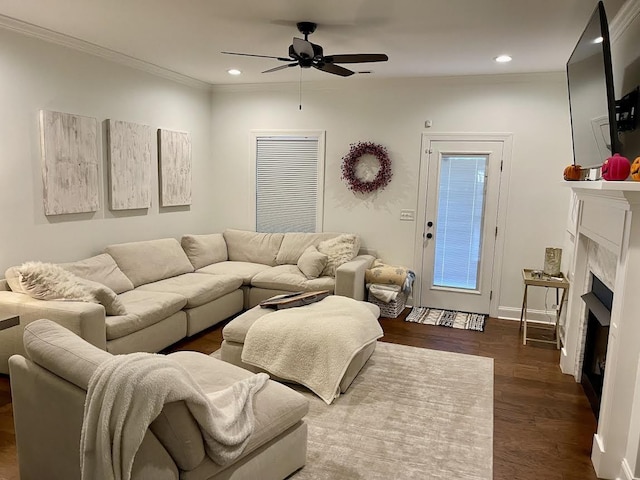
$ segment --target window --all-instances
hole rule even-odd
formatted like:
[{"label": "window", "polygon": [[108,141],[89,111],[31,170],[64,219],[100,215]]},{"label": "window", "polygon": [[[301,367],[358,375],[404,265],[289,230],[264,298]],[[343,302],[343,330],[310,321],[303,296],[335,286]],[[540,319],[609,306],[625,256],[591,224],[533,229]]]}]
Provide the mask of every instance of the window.
[{"label": "window", "polygon": [[324,155],[324,132],[288,132],[273,134],[254,133],[255,165],[255,226],[257,232],[313,232],[322,230],[322,214]]},{"label": "window", "polygon": [[440,168],[438,207],[436,234],[434,285],[445,287],[477,290],[479,286],[479,272],[485,193],[485,179],[488,155],[443,155]]}]

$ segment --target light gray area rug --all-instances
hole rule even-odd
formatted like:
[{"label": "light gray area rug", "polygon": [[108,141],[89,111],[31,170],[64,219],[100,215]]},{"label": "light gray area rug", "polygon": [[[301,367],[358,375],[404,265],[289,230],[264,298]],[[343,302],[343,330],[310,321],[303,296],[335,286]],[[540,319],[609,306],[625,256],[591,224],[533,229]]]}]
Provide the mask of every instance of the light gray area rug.
[{"label": "light gray area rug", "polygon": [[329,406],[302,387],[294,387],[311,401],[310,411],[306,418],[309,425],[307,465],[289,478],[297,480],[403,479],[491,480],[492,476],[493,452],[493,359],[378,342],[376,350],[347,392]]}]

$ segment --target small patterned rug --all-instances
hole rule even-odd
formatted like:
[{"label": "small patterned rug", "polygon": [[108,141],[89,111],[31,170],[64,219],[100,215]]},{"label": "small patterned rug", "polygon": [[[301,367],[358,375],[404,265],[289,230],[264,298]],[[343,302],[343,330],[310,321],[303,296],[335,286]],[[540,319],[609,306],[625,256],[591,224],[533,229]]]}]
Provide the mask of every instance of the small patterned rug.
[{"label": "small patterned rug", "polygon": [[483,332],[487,315],[474,313],[438,309],[426,307],[413,307],[411,311],[406,318],[405,321],[409,322],[443,326],[447,327],[472,330]]}]

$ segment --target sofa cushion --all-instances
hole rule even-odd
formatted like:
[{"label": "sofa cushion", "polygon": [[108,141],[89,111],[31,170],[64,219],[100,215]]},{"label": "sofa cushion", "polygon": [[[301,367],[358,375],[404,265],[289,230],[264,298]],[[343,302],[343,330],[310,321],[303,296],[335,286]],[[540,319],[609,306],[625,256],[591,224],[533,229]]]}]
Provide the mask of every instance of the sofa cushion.
[{"label": "sofa cushion", "polygon": [[304,251],[311,246],[316,246],[321,242],[339,236],[339,233],[324,232],[316,233],[289,232],[284,234],[284,237],[276,258],[276,263],[279,265],[288,264],[295,265]]},{"label": "sofa cushion", "polygon": [[209,275],[201,273],[189,273],[185,274],[151,283],[140,286],[137,290],[144,291],[162,292],[179,294],[187,299],[186,307],[191,308],[199,306],[221,297],[235,290],[239,289],[242,284],[242,280],[239,276],[227,275]]},{"label": "sofa cushion", "polygon": [[134,285],[131,281],[120,269],[113,258],[108,254],[105,253],[75,262],[58,264],[59,266],[83,279],[90,280],[105,285],[118,294],[133,289]]},{"label": "sofa cushion", "polygon": [[[245,456],[300,421],[308,411],[309,403],[305,397],[286,386],[270,380],[254,397],[255,429],[242,455]],[[183,351],[170,354],[169,357],[181,364],[187,370],[206,393],[213,393],[254,374],[246,370],[226,362],[194,352]],[[175,429],[160,431],[152,426],[152,430],[169,451],[186,450],[192,441],[197,441],[195,436],[201,438],[200,432],[193,429],[193,423],[186,421],[177,421],[190,415],[185,407],[181,413],[175,409],[170,413],[175,416],[172,423]],[[221,466],[220,470],[226,467]]]},{"label": "sofa cushion", "polygon": [[30,323],[25,326],[23,336],[25,350],[30,359],[39,365],[82,389],[86,390],[91,376],[99,364],[110,358],[111,354],[96,347],[85,341],[69,330],[50,320],[42,319]]},{"label": "sofa cushion", "polygon": [[127,314],[122,316],[106,316],[106,335],[108,341],[125,336],[159,322],[179,311],[187,305],[187,298],[179,294],[162,292],[146,291],[137,288],[117,296],[125,307]]},{"label": "sofa cushion", "polygon": [[217,234],[199,235],[184,235],[181,239],[181,245],[195,270],[209,265],[228,260],[227,248],[226,243],[222,234],[216,233]]},{"label": "sofa cushion", "polygon": [[224,261],[198,269],[196,273],[203,273],[215,275],[231,275],[240,276],[243,280],[243,285],[250,285],[252,279],[256,274],[271,268],[269,265],[246,262],[230,261]]},{"label": "sofa cushion", "polygon": [[298,260],[297,265],[301,272],[309,279],[313,279],[319,277],[326,266],[328,258],[326,254],[320,253],[315,246],[309,246],[303,253]]},{"label": "sofa cushion", "polygon": [[120,268],[136,287],[144,284],[195,271],[184,251],[177,240],[172,238],[154,240],[111,245],[106,247],[106,252],[112,256]]},{"label": "sofa cushion", "polygon": [[333,292],[335,285],[335,279],[331,277],[321,277],[314,279],[308,279],[299,269],[296,265],[282,265],[268,269],[255,275],[250,283],[255,287],[269,289],[289,291],[304,291],[327,290]]},{"label": "sofa cushion", "polygon": [[11,279],[14,291],[25,294],[35,299],[48,301],[53,300],[59,300],[98,303],[103,305],[108,315],[116,315],[125,313],[124,307],[119,301],[115,292],[103,284],[81,278],[55,264],[39,262],[27,262],[17,267],[12,267],[7,270],[7,278]]},{"label": "sofa cushion", "polygon": [[227,248],[229,260],[256,263],[272,266],[276,265],[276,257],[284,236],[282,233],[260,233],[248,231],[228,229],[223,233]]},{"label": "sofa cushion", "polygon": [[336,270],[339,266],[355,258],[358,253],[360,246],[360,241],[358,236],[354,234],[342,234],[337,237],[321,242],[318,246],[318,251],[328,256],[327,263],[321,275],[335,276]]}]

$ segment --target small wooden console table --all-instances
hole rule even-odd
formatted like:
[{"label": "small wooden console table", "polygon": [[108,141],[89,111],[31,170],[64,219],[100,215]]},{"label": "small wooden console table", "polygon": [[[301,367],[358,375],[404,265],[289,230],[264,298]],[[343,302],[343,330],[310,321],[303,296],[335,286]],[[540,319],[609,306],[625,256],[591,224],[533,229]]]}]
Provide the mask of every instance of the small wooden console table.
[{"label": "small wooden console table", "polygon": [[[569,282],[562,272],[557,276],[551,277],[543,274],[541,277],[534,277],[531,273],[535,270],[529,269],[523,269],[522,273],[524,285],[524,292],[520,322],[520,328],[523,329],[523,345],[526,345],[527,340],[546,343],[555,343],[557,348],[560,349],[559,323],[562,310],[569,288]],[[556,312],[555,324],[552,328],[554,335],[554,340],[548,340],[532,338],[527,336],[527,295],[529,286],[552,288],[556,288],[556,303],[557,307]],[[559,289],[563,290],[561,301],[559,298]],[[536,327],[540,329],[546,327]]]}]

